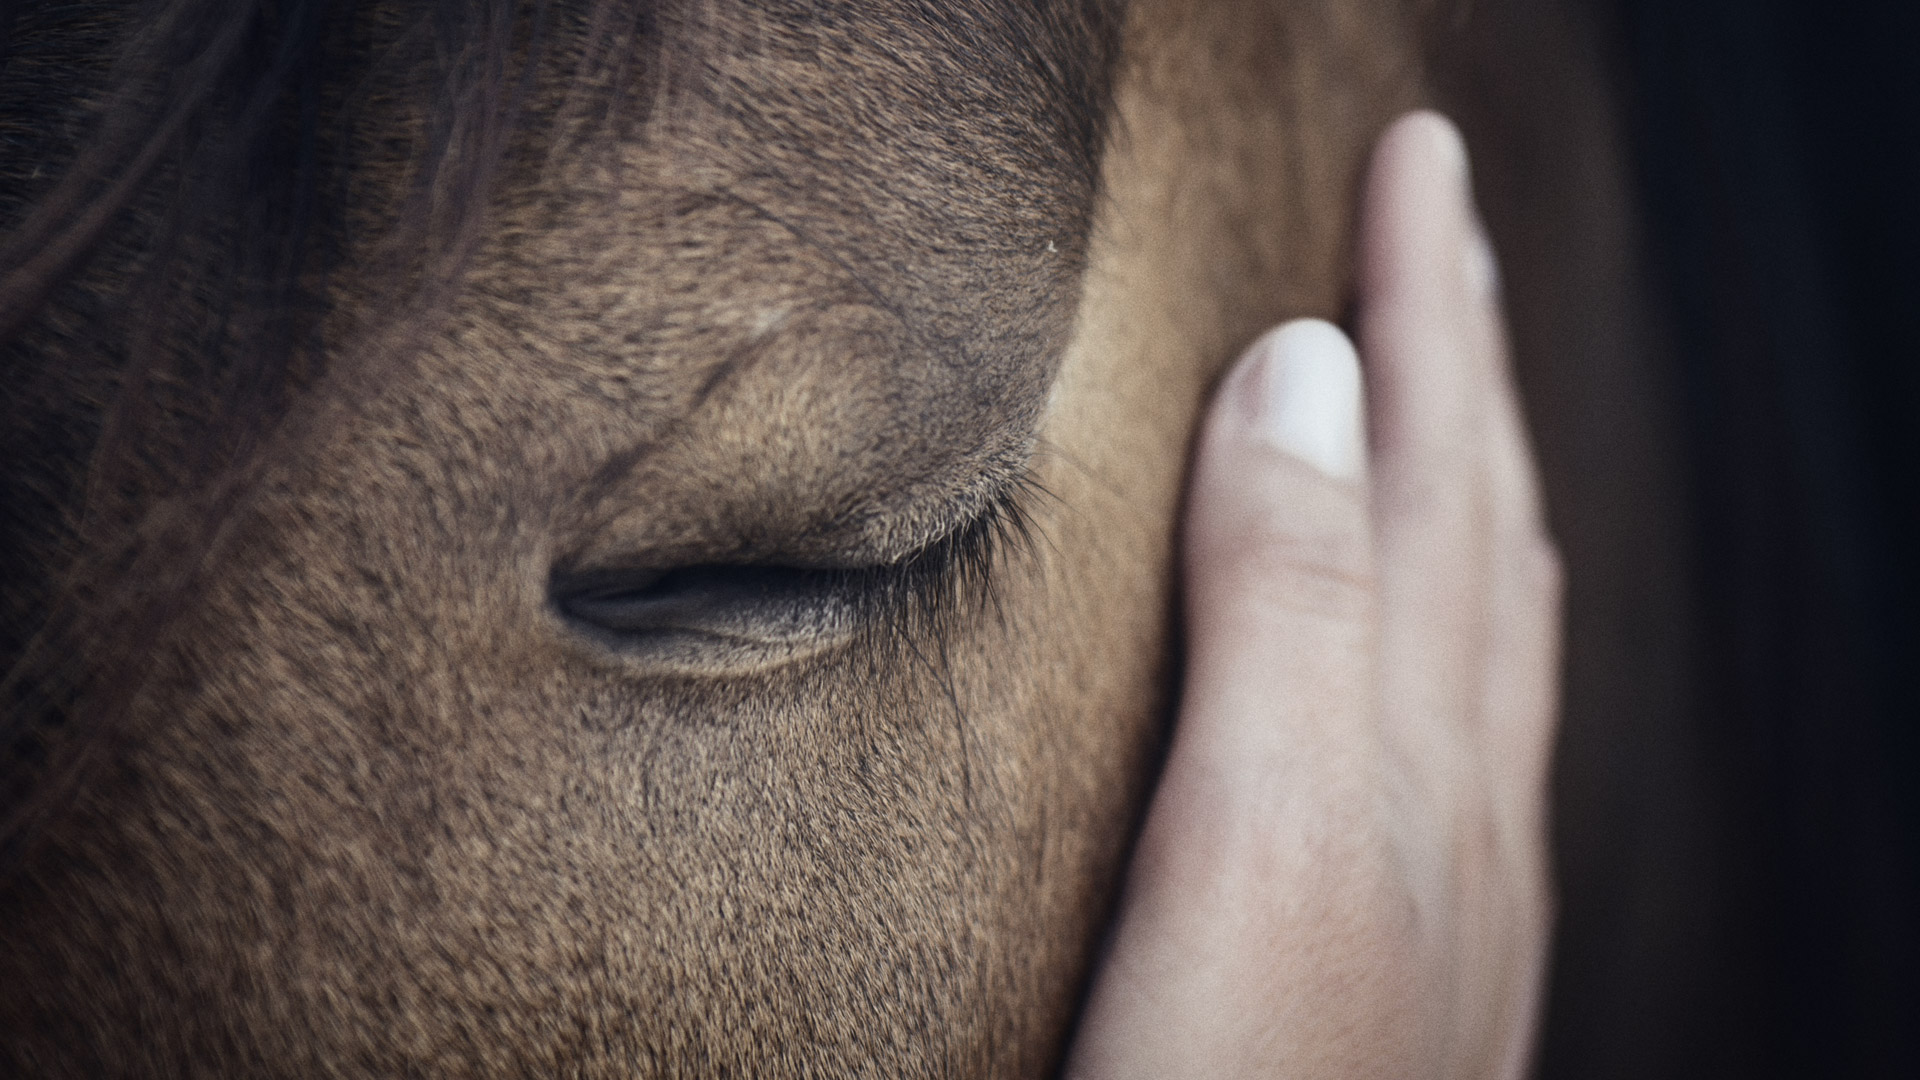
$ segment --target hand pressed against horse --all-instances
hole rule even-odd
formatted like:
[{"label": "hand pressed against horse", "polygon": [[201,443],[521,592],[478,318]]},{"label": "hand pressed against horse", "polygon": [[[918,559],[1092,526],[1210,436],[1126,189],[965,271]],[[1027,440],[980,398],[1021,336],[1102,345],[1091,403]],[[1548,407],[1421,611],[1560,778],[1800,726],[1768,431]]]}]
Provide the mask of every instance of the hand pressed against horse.
[{"label": "hand pressed against horse", "polygon": [[1525,1069],[1546,947],[1545,768],[1556,708],[1559,569],[1544,531],[1534,471],[1507,370],[1490,251],[1470,208],[1463,146],[1448,123],[1420,113],[1390,128],[1376,156],[1365,197],[1358,327],[1370,403],[1362,420],[1361,367],[1344,335],[1323,321],[1298,320],[1265,337],[1227,379],[1201,437],[1185,526],[1189,660],[1178,728],[1133,865],[1119,929],[1092,996],[1069,1075],[1077,1077],[1417,1077],[1515,1080]]}]

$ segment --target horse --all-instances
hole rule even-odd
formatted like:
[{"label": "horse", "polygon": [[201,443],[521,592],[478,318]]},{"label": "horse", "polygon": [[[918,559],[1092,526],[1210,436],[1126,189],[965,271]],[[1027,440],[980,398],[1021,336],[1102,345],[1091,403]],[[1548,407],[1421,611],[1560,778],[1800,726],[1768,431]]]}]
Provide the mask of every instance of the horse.
[{"label": "horse", "polygon": [[[1571,585],[1572,641],[1561,835],[1606,845],[1594,743],[1672,710],[1679,675],[1622,630],[1684,634],[1655,351],[1639,330],[1630,211],[1593,30],[1571,9],[1344,0],[597,1],[241,4],[174,0],[14,9],[4,49],[0,332],[7,344],[7,745],[0,915],[0,1063],[17,1075],[1041,1075],[1058,1068],[1160,750],[1178,671],[1172,565],[1185,452],[1207,392],[1233,353],[1282,316],[1342,313],[1357,181],[1370,140],[1395,113],[1424,102],[1452,109],[1473,141]],[[1610,865],[1576,842],[1562,878]],[[1583,914],[1569,890],[1575,975]]]}]

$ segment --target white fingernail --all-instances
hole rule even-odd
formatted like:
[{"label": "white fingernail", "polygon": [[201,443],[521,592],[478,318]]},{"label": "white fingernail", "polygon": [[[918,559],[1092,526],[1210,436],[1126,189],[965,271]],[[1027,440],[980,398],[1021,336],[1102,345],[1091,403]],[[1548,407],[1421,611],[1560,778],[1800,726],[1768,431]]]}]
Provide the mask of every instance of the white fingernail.
[{"label": "white fingernail", "polygon": [[1336,479],[1358,478],[1364,463],[1361,376],[1357,354],[1346,334],[1330,323],[1315,318],[1292,321],[1269,333],[1255,345],[1259,367],[1248,389],[1254,394],[1254,425],[1269,442]]}]

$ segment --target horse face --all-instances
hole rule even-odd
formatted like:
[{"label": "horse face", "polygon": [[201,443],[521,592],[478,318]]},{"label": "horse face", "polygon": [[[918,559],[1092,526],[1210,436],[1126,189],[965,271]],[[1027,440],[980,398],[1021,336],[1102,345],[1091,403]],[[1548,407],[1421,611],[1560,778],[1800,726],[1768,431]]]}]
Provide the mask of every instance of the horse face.
[{"label": "horse face", "polygon": [[[28,1059],[86,1071],[209,1068],[302,1075],[346,1064],[375,1073],[430,1072],[1036,1072],[1055,1058],[1137,795],[1155,705],[1161,565],[1124,568],[1137,579],[1087,590],[1104,561],[1061,559],[1086,509],[1035,495],[1035,470],[1050,471],[1046,408],[1076,311],[1092,216],[1108,12],[1006,4],[880,4],[853,13],[811,5],[696,5],[658,13],[660,70],[624,99],[646,115],[577,157],[515,158],[459,287],[430,326],[364,328],[380,297],[350,267],[337,278],[329,374],[306,393],[192,604],[172,624],[115,748],[115,763],[53,827],[9,891],[7,980],[36,992],[8,1006]],[[392,166],[373,155],[354,181],[373,205]],[[558,91],[533,106],[566,115]]]}]

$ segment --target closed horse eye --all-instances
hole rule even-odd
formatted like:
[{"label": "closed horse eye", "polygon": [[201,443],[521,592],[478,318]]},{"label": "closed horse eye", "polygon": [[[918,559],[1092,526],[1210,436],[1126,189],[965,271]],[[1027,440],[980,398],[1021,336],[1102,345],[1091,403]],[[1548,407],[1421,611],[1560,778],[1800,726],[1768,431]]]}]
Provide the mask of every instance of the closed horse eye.
[{"label": "closed horse eye", "polygon": [[786,658],[848,640],[863,629],[903,633],[916,628],[940,632],[968,598],[984,599],[992,594],[995,565],[1005,553],[1026,554],[1029,540],[1025,502],[1037,488],[1024,478],[1012,484],[972,520],[903,559],[876,565],[840,567],[795,566],[766,563],[714,563],[664,568],[556,569],[549,582],[550,604],[568,625],[630,656],[705,666],[726,666]]},{"label": "closed horse eye", "polygon": [[552,604],[567,622],[628,652],[684,651],[704,640],[716,645],[788,647],[829,644],[852,630],[871,570],[822,569],[760,564],[712,564],[677,568],[556,572],[551,583]]}]

